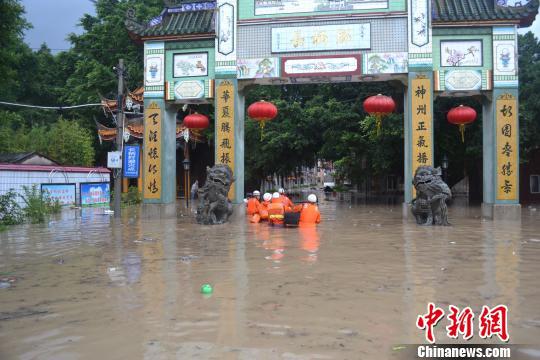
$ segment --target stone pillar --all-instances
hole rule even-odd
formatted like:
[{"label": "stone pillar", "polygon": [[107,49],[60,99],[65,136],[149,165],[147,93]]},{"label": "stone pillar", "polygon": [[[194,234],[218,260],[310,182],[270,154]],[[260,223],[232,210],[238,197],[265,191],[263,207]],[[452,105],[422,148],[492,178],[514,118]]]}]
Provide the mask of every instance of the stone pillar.
[{"label": "stone pillar", "polygon": [[165,42],[146,41],[144,45],[144,133],[142,153],[142,171],[143,217],[176,217],[175,199],[176,153],[176,114],[174,110],[166,107],[165,99]]},{"label": "stone pillar", "polygon": [[244,95],[238,91],[238,79],[216,79],[216,96],[215,117],[216,121],[215,128],[215,164],[224,164],[230,166],[234,173],[235,181],[229,194],[230,199],[235,203],[242,203],[244,195]]},{"label": "stone pillar", "polygon": [[484,217],[491,218],[495,220],[519,220],[521,216],[521,207],[519,203],[519,117],[517,57],[517,30],[515,26],[494,26],[493,31],[493,89],[492,98],[483,103],[483,199],[482,212]]},{"label": "stone pillar", "polygon": [[[404,207],[404,214],[409,212],[409,205],[416,195],[412,184],[412,180],[417,167],[424,165],[433,166],[433,68],[431,10],[431,1],[423,0],[408,0],[408,43],[409,71],[407,92],[405,99],[404,134],[405,138],[404,161],[404,196],[405,200]],[[424,19],[424,21],[417,21],[417,19]]]},{"label": "stone pillar", "polygon": [[493,92],[493,100],[484,102],[483,109],[483,187],[483,196],[482,213],[484,217],[496,220],[519,220],[521,216],[521,207],[519,203],[519,149],[518,88],[509,89],[497,88]]},{"label": "stone pillar", "polygon": [[143,213],[145,217],[176,217],[176,197],[175,188],[176,166],[176,113],[174,109],[166,108],[164,99],[145,99],[144,137],[143,156]]},{"label": "stone pillar", "polygon": [[416,169],[420,166],[434,166],[433,145],[433,72],[428,72],[410,72],[406,97],[404,133],[405,135],[405,150],[404,185],[405,201],[408,205],[415,196],[415,191],[412,185],[412,181]]}]

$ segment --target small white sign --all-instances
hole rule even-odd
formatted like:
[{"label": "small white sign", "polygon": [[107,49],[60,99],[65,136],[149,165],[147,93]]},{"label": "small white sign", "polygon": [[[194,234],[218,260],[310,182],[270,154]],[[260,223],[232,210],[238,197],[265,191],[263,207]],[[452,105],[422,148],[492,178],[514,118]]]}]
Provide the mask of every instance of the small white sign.
[{"label": "small white sign", "polygon": [[122,159],[121,152],[117,151],[113,151],[115,152],[108,152],[108,163],[107,167],[110,168],[122,168]]}]

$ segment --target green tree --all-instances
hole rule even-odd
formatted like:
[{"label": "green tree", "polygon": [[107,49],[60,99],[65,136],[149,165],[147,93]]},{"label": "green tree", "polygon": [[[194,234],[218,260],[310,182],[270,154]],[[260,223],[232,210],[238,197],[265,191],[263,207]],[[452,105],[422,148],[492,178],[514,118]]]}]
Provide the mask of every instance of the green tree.
[{"label": "green tree", "polygon": [[78,122],[61,119],[53,125],[47,133],[46,137],[49,143],[46,150],[46,154],[63,165],[70,165],[91,166],[94,161],[95,151],[92,145],[93,135],[90,130],[84,128]]},{"label": "green tree", "polygon": [[519,35],[519,54],[520,100],[520,133],[521,159],[527,159],[531,151],[540,148],[540,101],[533,95],[540,93],[540,43],[531,31],[523,35]]},{"label": "green tree", "polygon": [[28,29],[31,25],[24,19],[24,9],[19,0],[0,0],[0,74],[2,74],[2,86],[0,86],[0,99],[9,100],[15,100],[17,91],[20,85],[18,70],[18,65],[21,59],[21,51],[25,46],[23,42],[23,38],[24,30]]}]

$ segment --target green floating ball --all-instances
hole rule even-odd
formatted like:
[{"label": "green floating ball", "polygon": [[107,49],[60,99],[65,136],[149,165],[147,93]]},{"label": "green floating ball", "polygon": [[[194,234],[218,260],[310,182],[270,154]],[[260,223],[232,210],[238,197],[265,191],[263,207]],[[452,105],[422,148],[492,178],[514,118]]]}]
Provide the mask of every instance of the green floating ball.
[{"label": "green floating ball", "polygon": [[203,284],[201,287],[201,293],[204,294],[211,294],[213,291],[213,289],[211,285],[209,284]]}]

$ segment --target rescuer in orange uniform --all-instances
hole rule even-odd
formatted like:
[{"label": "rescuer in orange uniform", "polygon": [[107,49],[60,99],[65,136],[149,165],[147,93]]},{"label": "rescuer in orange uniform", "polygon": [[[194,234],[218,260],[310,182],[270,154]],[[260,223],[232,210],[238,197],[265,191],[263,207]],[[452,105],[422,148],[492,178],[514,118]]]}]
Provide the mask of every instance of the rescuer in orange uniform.
[{"label": "rescuer in orange uniform", "polygon": [[259,214],[262,220],[268,220],[268,216],[269,216],[268,212],[268,208],[271,203],[272,198],[272,194],[268,193],[265,193],[263,196],[263,201],[260,205],[260,207]]},{"label": "rescuer in orange uniform", "polygon": [[258,212],[252,215],[251,219],[250,217],[250,222],[254,223],[258,223],[262,220],[268,220],[268,206],[269,206],[271,202],[272,196],[270,193],[265,193],[263,197],[263,202],[259,204],[258,208]]},{"label": "rescuer in orange uniform", "polygon": [[300,215],[299,226],[313,226],[320,223],[321,219],[319,210],[317,204],[317,199],[316,195],[312,194],[308,196],[308,203],[304,205],[301,211]]},{"label": "rescuer in orange uniform", "polygon": [[253,215],[258,213],[259,212],[260,204],[259,200],[260,194],[261,193],[257,190],[253,192],[253,196],[248,199],[247,202],[247,215],[249,216],[253,216]]},{"label": "rescuer in orange uniform", "polygon": [[272,200],[268,207],[269,222],[271,225],[278,224],[284,224],[284,218],[285,208],[278,192],[275,192],[272,196]]},{"label": "rescuer in orange uniform", "polygon": [[286,196],[285,191],[283,188],[280,188],[279,191],[280,198],[287,212],[288,211],[292,211],[293,207],[294,209],[294,204],[290,199],[290,198]]}]

